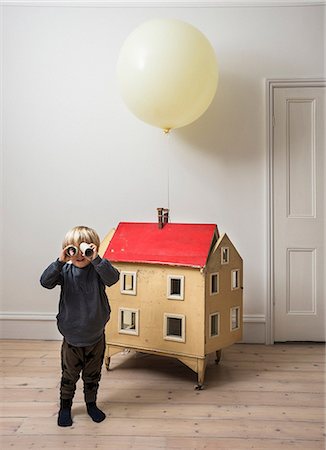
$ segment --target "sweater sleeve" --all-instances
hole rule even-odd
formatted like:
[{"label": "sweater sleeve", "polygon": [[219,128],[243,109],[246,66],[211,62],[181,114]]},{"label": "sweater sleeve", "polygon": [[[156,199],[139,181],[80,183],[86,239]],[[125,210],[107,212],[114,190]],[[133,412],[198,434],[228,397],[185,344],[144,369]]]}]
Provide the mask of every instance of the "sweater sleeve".
[{"label": "sweater sleeve", "polygon": [[59,259],[58,259],[47,267],[41,276],[40,281],[41,285],[46,288],[49,289],[53,289],[55,286],[63,284],[63,280],[62,269],[65,264],[65,263],[59,261]]},{"label": "sweater sleeve", "polygon": [[103,283],[107,286],[111,286],[117,282],[119,280],[120,276],[120,272],[114,267],[112,265],[109,260],[108,260],[104,258],[103,259],[99,256],[97,256],[92,262],[93,265],[96,271],[100,277]]}]

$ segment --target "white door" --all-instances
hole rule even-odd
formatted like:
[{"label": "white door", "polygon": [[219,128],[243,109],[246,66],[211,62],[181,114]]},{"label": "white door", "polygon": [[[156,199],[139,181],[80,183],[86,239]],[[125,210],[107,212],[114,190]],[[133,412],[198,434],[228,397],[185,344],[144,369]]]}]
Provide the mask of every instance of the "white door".
[{"label": "white door", "polygon": [[274,89],[273,166],[273,205],[274,255],[274,341],[325,341],[325,252],[324,242],[325,238],[325,165],[326,161],[325,154],[325,102],[326,86],[318,87],[278,87]]}]

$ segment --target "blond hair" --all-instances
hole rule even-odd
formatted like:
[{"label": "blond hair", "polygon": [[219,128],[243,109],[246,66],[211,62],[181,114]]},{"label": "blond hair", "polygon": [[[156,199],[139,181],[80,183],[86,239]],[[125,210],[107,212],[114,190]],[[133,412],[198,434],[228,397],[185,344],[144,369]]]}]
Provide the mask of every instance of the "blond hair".
[{"label": "blond hair", "polygon": [[67,246],[72,245],[79,247],[79,246],[83,241],[89,244],[94,243],[98,249],[100,245],[100,239],[96,231],[91,228],[84,226],[76,226],[67,232],[62,244],[62,248],[66,248]]}]

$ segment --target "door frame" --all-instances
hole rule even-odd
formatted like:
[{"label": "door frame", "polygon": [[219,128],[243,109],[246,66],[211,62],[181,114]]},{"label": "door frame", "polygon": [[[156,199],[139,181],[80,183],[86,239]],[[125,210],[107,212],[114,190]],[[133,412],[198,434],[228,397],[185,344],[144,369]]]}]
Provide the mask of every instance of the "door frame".
[{"label": "door frame", "polygon": [[309,78],[305,79],[292,78],[294,79],[265,79],[266,99],[266,132],[267,138],[267,294],[266,317],[266,329],[265,342],[267,345],[274,344],[274,307],[275,305],[274,280],[274,192],[273,180],[274,176],[274,135],[273,131],[274,125],[274,90],[278,88],[313,87],[326,87],[326,78],[313,79]]}]

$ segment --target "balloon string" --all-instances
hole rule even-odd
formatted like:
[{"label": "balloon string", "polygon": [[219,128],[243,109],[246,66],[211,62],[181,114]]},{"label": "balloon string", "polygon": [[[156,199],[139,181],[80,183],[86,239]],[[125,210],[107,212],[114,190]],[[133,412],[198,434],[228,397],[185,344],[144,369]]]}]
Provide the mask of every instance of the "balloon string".
[{"label": "balloon string", "polygon": [[167,156],[167,207],[170,211],[170,150],[171,142],[170,133],[168,133],[168,147],[167,151],[168,155]]},{"label": "balloon string", "polygon": [[[167,128],[163,130],[167,140],[166,153],[166,166],[167,186],[167,207],[170,211],[170,177],[171,173],[170,168],[170,161],[171,141],[171,137],[170,128]],[[171,217],[170,213],[168,217]]]}]

